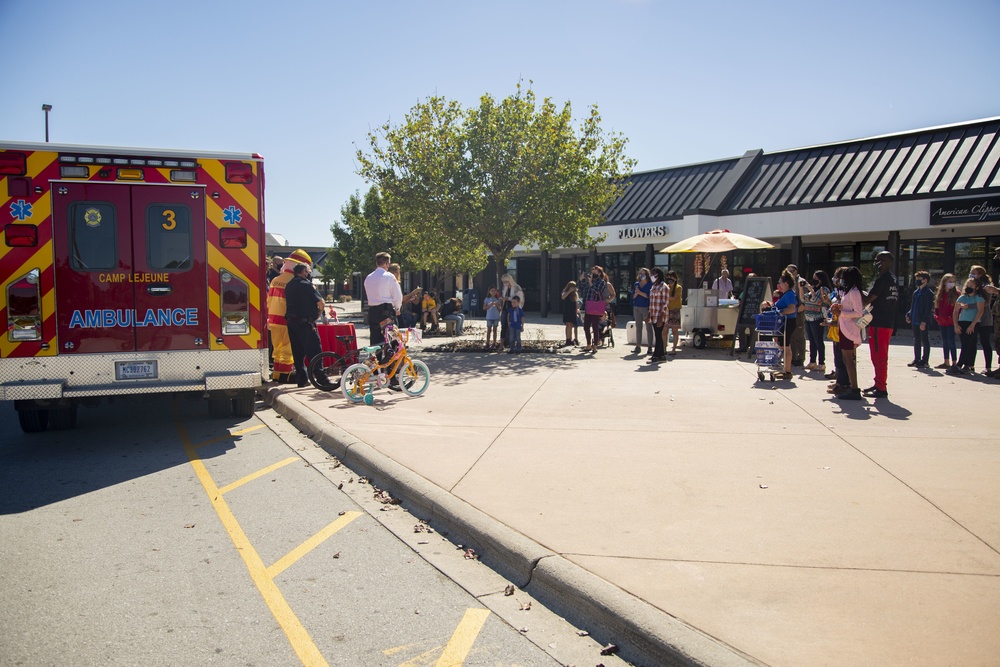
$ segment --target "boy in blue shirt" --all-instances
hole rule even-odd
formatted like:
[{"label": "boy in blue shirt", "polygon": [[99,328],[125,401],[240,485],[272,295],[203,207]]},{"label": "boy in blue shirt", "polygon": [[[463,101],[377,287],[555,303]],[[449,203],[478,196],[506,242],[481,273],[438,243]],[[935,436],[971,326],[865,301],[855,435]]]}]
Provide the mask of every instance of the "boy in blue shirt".
[{"label": "boy in blue shirt", "polygon": [[509,345],[508,354],[515,353],[520,353],[522,350],[521,339],[524,323],[524,312],[520,305],[520,299],[517,295],[511,298],[511,308],[509,312]]},{"label": "boy in blue shirt", "polygon": [[930,276],[929,272],[921,270],[914,274],[915,283],[917,287],[913,294],[910,311],[906,315],[906,321],[911,324],[913,333],[914,359],[907,366],[919,368],[927,368],[929,364],[930,347],[928,326],[932,316],[934,298],[929,285]]}]

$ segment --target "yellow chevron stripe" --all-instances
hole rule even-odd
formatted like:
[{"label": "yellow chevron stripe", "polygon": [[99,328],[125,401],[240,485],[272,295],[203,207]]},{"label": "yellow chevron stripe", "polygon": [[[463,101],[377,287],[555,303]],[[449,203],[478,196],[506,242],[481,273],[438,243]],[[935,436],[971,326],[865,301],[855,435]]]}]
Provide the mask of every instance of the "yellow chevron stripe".
[{"label": "yellow chevron stripe", "polygon": [[[202,163],[203,169],[222,187],[231,195],[244,210],[252,211],[255,219],[258,210],[257,197],[243,184],[228,184],[225,179],[225,168],[220,160],[207,160]],[[258,176],[257,162],[251,162],[255,182],[257,182]]]},{"label": "yellow chevron stripe", "polygon": [[[209,288],[208,301],[209,308],[211,313],[221,314],[221,297],[219,293],[213,289]],[[248,343],[251,347],[256,348],[262,337],[262,332],[251,324],[250,333],[239,337]],[[231,349],[224,343],[217,343],[215,339],[211,337],[210,342],[210,349],[214,350],[219,349]],[[225,336],[222,341],[226,341]]]},{"label": "yellow chevron stripe", "polygon": [[[218,235],[219,229],[230,226],[223,221],[222,208],[213,200],[209,199],[206,203],[206,215],[209,221],[215,229],[211,233]],[[252,263],[257,264],[259,260],[259,244],[248,235],[247,240],[247,247],[241,250]],[[256,208],[253,212],[256,213]]]},{"label": "yellow chevron stripe", "polygon": [[[15,279],[25,274],[33,268],[37,268],[42,272],[46,271],[52,262],[52,245],[51,241],[39,248],[11,274],[10,278]],[[55,291],[53,287],[46,292],[42,294],[41,309],[44,319],[55,312]],[[22,343],[10,341],[5,332],[0,337],[0,356],[7,357]],[[53,332],[52,337],[47,339],[50,343],[49,350],[40,350],[36,356],[55,356],[58,350],[57,339]],[[0,312],[6,309],[7,305],[7,289],[0,289]],[[4,241],[0,234],[0,242]]]},{"label": "yellow chevron stripe", "polygon": [[35,177],[52,164],[58,157],[57,153],[45,151],[36,151],[28,154],[27,159],[27,168],[28,176]]},{"label": "yellow chevron stripe", "polygon": [[222,268],[227,268],[230,272],[244,280],[248,283],[249,289],[249,296],[251,303],[258,303],[260,298],[260,287],[256,282],[256,277],[246,276],[213,245],[209,244],[207,247],[207,260],[212,270],[217,271]]}]

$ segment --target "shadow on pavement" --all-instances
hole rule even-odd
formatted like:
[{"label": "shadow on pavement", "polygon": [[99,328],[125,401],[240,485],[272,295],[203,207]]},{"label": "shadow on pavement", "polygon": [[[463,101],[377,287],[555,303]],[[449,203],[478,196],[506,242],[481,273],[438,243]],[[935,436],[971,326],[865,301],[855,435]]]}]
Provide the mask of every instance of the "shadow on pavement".
[{"label": "shadow on pavement", "polygon": [[21,433],[13,408],[0,413],[0,511],[4,515],[25,512],[189,463],[177,426],[181,421],[192,444],[212,443],[198,449],[199,457],[206,459],[221,455],[234,447],[240,436],[230,435],[229,428],[245,420],[208,418],[207,401],[177,399],[173,401],[167,396],[151,396],[107,403],[91,408],[80,408],[76,429],[27,434]]}]

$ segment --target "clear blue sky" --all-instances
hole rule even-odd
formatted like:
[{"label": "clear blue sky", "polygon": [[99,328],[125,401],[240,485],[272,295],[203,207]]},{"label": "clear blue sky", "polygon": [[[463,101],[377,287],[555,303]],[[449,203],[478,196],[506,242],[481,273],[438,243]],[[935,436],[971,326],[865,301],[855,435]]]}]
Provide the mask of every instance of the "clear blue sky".
[{"label": "clear blue sky", "polygon": [[29,0],[0,0],[6,96],[0,108],[0,140],[43,141],[43,103],[51,103],[50,132],[53,142],[257,152],[265,156],[268,231],[284,235],[292,245],[330,245],[329,227],[352,192],[369,188],[355,172],[354,147],[364,146],[367,131],[389,119],[397,123],[417,101],[436,93],[472,106],[485,91],[501,98],[513,92],[518,79],[533,80],[537,95],[572,102],[579,118],[596,102],[606,129],[623,132],[641,171],[740,155],[749,149],[778,150],[1000,115],[1000,4],[999,0],[810,2],[617,0],[453,2],[213,1],[192,2]]}]

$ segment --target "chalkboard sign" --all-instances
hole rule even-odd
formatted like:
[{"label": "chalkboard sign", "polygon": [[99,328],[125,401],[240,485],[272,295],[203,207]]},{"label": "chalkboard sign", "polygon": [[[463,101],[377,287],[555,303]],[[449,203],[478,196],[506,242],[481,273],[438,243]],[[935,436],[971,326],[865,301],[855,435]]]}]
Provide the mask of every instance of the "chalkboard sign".
[{"label": "chalkboard sign", "polygon": [[760,311],[761,302],[772,300],[772,289],[770,277],[753,277],[747,279],[740,297],[738,320],[738,328],[750,327],[751,331],[755,329],[755,317]]}]

